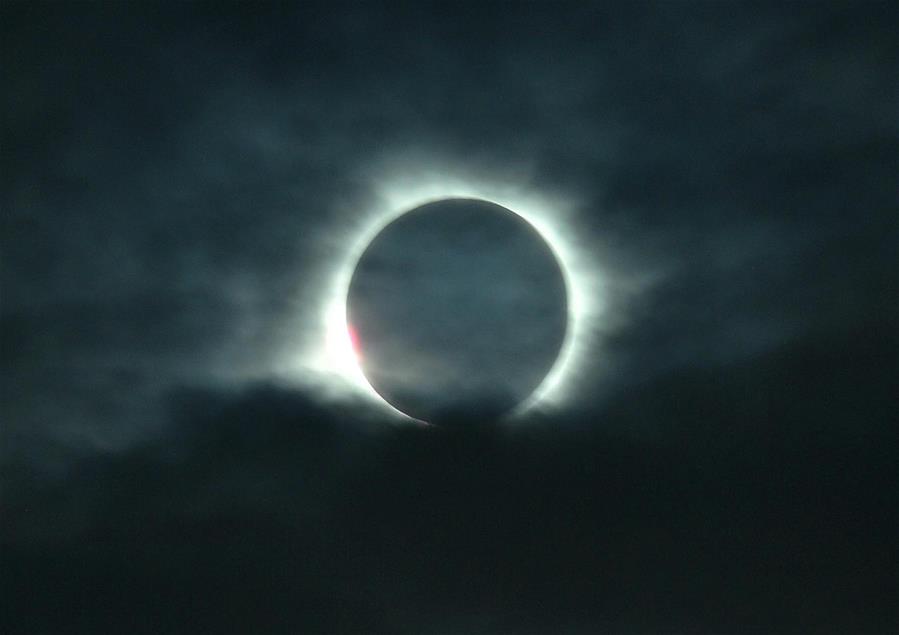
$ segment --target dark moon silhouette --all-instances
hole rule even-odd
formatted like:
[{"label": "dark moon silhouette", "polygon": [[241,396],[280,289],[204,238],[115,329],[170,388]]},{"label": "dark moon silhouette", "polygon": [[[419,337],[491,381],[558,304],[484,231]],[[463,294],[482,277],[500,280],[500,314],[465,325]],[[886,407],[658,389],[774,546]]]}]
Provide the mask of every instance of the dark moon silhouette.
[{"label": "dark moon silhouette", "polygon": [[478,199],[445,199],[417,207],[387,225],[369,244],[355,268],[347,298],[348,323],[366,379],[387,402],[411,417],[436,424],[472,412],[497,416],[507,413],[531,395],[548,373],[559,354],[565,335],[568,316],[566,285],[558,260],[542,236],[525,219],[499,205]]}]

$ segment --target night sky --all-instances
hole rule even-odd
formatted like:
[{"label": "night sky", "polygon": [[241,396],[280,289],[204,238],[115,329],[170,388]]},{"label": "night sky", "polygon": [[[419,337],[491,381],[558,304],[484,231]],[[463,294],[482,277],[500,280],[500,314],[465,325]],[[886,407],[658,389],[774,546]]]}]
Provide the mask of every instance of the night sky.
[{"label": "night sky", "polygon": [[[12,634],[352,634],[479,635],[891,633],[899,629],[899,441],[894,412],[899,386],[899,46],[896,3],[324,3],[50,3],[5,1],[0,6],[2,109],[0,162],[0,631]],[[569,284],[569,340],[551,384],[522,414],[499,420],[489,403],[469,399],[436,427],[404,419],[366,391],[334,342],[354,258],[376,226],[428,199],[484,197],[531,219],[558,255]],[[500,326],[452,330],[447,349],[485,351],[501,331],[526,338],[546,327],[546,311],[516,313]],[[459,263],[523,252],[500,238],[446,246]],[[520,371],[518,356],[491,355],[478,382]],[[502,303],[513,292],[472,263],[484,293]],[[428,289],[456,290],[470,279],[463,265]],[[413,389],[420,370],[410,362],[397,370]],[[422,309],[420,326],[426,331],[443,314]]]}]

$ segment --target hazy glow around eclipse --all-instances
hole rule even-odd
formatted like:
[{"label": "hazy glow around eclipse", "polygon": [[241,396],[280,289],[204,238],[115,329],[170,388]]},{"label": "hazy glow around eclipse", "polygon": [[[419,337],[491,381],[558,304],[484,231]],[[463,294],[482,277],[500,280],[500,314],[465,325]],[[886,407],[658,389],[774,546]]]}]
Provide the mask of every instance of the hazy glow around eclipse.
[{"label": "hazy glow around eclipse", "polygon": [[372,239],[389,223],[403,214],[426,203],[447,198],[478,198],[498,204],[520,215],[540,233],[554,251],[562,269],[568,291],[569,315],[567,334],[558,358],[541,386],[515,411],[521,413],[537,405],[560,405],[572,398],[571,376],[581,365],[591,345],[590,327],[600,312],[600,289],[598,272],[589,250],[580,247],[569,201],[506,183],[492,183],[470,178],[453,178],[445,172],[422,173],[418,171],[403,178],[384,179],[371,209],[349,233],[345,251],[339,255],[333,277],[326,285],[320,319],[324,334],[320,344],[304,355],[302,367],[329,377],[357,394],[371,398],[373,402],[402,417],[407,418],[384,401],[369,384],[361,369],[346,317],[346,302],[349,285],[358,260]]}]

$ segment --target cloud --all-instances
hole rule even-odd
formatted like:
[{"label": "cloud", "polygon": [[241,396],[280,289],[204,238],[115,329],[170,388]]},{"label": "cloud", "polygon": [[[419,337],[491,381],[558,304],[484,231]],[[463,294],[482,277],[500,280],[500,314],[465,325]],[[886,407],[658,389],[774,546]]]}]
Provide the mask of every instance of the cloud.
[{"label": "cloud", "polygon": [[[848,632],[889,630],[895,559],[891,415],[898,309],[894,11],[893,6],[533,5],[511,13],[506,6],[304,7],[68,7],[6,3],[1,10],[4,85],[0,246],[4,598],[4,632],[527,632],[803,630]],[[567,396],[553,412],[535,412],[514,431],[492,425],[488,408],[445,415],[457,424],[436,430],[399,426],[312,363],[326,336],[322,316],[351,234],[385,209],[442,183],[499,192],[558,221],[585,278],[585,337]]]},{"label": "cloud", "polygon": [[[473,174],[519,191],[558,193],[572,212],[556,221],[593,257],[585,298],[603,306],[589,315],[569,406],[613,393],[630,378],[759,354],[805,333],[866,321],[874,311],[896,320],[893,166],[897,151],[889,88],[894,64],[881,6],[790,13],[744,8],[533,7],[512,17],[488,8],[476,20],[453,12],[287,9],[211,16],[198,9],[75,12],[17,6],[10,9],[10,95],[4,127],[3,333],[15,333],[17,354],[4,375],[16,374],[17,435],[80,438],[120,446],[153,431],[155,417],[135,416],[145,399],[187,379],[229,383],[275,374],[296,361],[304,384],[326,386],[308,355],[327,337],[321,314],[351,229],[381,203],[388,181],[407,184],[410,163],[454,176]],[[63,377],[92,374],[94,386],[112,383],[123,372],[144,384],[134,405],[123,399],[105,416],[82,415],[75,425],[36,415],[45,390],[57,392],[69,411],[91,412],[91,399],[50,380],[52,367]]]},{"label": "cloud", "polygon": [[888,399],[890,380],[882,372],[897,363],[885,333],[850,338],[828,350],[810,344],[789,348],[752,364],[667,377],[628,395],[602,413],[602,429],[588,419],[533,418],[510,428],[470,411],[457,417],[464,424],[438,427],[370,426],[352,410],[335,410],[294,391],[262,384],[238,392],[184,388],[171,395],[165,434],[124,454],[97,453],[61,479],[8,468],[4,521],[6,632],[159,632],[439,632],[452,631],[538,633],[550,628],[716,632],[721,630],[814,628],[821,632],[882,629],[889,619],[895,572],[883,554],[895,551],[895,509],[886,498],[895,489]]}]

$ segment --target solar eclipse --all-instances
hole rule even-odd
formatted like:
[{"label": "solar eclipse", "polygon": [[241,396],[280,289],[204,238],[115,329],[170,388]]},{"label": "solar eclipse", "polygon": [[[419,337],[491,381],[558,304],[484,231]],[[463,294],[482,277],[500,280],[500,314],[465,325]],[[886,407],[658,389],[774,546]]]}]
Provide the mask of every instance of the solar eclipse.
[{"label": "solar eclipse", "polygon": [[[562,344],[548,372],[532,393],[510,411],[506,418],[513,420],[534,410],[548,412],[571,406],[583,396],[578,374],[600,355],[600,327],[615,317],[608,314],[602,250],[586,242],[577,212],[580,202],[567,191],[534,187],[521,172],[507,174],[494,171],[479,173],[431,155],[394,160],[372,168],[367,175],[373,188],[367,198],[347,201],[327,233],[330,263],[309,309],[317,305],[317,320],[299,310],[288,332],[308,336],[306,346],[299,342],[284,347],[277,371],[287,385],[307,384],[333,400],[352,400],[365,403],[398,422],[416,420],[379,395],[364,371],[359,326],[354,324],[356,342],[350,328],[348,310],[351,282],[365,251],[388,226],[419,207],[453,199],[463,199],[501,208],[526,225],[553,255],[565,287],[566,320]],[[484,339],[484,332],[476,331],[465,334],[469,347]],[[460,397],[451,405],[434,403],[434,408],[460,408],[467,400]],[[523,327],[523,319],[509,319],[513,328]],[[492,286],[490,278],[482,278],[483,285]],[[484,219],[478,217],[471,231]],[[365,365],[374,366],[371,358]]]},{"label": "solar eclipse", "polygon": [[529,397],[549,373],[562,348],[568,323],[568,303],[564,275],[554,252],[536,229],[518,214],[495,203],[471,198],[450,198],[421,205],[387,224],[368,245],[356,264],[347,295],[347,329],[361,368],[369,384],[387,402],[410,417],[434,423],[457,412],[485,411],[495,416],[506,414]]}]

